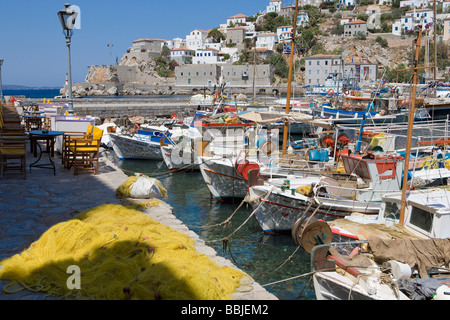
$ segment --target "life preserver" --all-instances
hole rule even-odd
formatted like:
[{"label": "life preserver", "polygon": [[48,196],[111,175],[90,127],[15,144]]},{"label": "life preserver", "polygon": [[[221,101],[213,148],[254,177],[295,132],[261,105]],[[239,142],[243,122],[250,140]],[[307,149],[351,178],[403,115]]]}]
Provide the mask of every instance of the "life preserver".
[{"label": "life preserver", "polygon": [[328,92],[328,95],[333,95],[334,94],[334,90],[332,89],[331,88]]},{"label": "life preserver", "polygon": [[349,90],[347,89],[345,89],[344,92],[345,95],[348,95],[349,94]]},{"label": "life preserver", "polygon": [[139,124],[135,123],[134,128],[135,126],[136,130],[140,130],[140,128]]}]

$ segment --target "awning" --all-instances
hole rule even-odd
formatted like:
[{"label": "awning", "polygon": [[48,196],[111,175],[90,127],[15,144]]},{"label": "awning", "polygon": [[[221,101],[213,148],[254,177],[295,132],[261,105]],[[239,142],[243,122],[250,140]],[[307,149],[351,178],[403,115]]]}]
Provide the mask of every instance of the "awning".
[{"label": "awning", "polygon": [[267,112],[246,112],[248,113],[239,114],[239,118],[243,120],[250,121],[260,124],[267,124],[281,122],[297,123],[300,122],[305,123],[309,123],[315,126],[318,126],[326,128],[332,128],[333,126],[328,122],[320,119],[316,119],[311,115],[303,113],[291,113]]}]

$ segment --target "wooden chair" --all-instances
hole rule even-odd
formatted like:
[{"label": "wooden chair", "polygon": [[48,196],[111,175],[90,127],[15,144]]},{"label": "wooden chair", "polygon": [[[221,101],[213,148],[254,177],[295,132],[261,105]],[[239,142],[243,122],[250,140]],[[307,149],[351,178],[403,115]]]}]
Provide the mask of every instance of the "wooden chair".
[{"label": "wooden chair", "polygon": [[24,132],[24,128],[22,124],[21,125],[21,121],[20,117],[14,117],[6,118],[3,114],[3,112],[0,112],[0,132],[13,132],[11,133],[18,132]]},{"label": "wooden chair", "polygon": [[24,132],[22,133],[0,133],[0,179],[4,178],[3,177],[3,173],[7,170],[19,170],[23,175],[24,179],[26,179],[26,158],[27,154],[26,149],[27,140],[27,136]]},{"label": "wooden chair", "polygon": [[[87,128],[86,132],[65,132],[62,139],[62,164],[63,164],[65,168],[69,168],[70,162],[72,158],[71,149],[69,147],[74,146],[74,142],[70,142],[76,139],[88,139],[92,138],[92,133],[94,128],[90,123]],[[80,142],[78,145],[80,146]]]},{"label": "wooden chair", "polygon": [[96,127],[93,130],[92,138],[85,139],[81,138],[76,138],[69,141],[70,157],[71,157],[69,165],[69,168],[74,167],[74,175],[78,175],[78,170],[93,170],[94,174],[98,174],[99,168],[99,149],[101,144],[101,140],[103,135],[103,130]]}]

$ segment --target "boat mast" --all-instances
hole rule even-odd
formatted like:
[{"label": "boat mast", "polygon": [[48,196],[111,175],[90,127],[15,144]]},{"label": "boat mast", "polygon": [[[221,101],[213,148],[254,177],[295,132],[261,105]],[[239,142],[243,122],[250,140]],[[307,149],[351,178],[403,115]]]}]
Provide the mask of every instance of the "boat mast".
[{"label": "boat mast", "polygon": [[[298,7],[298,0],[296,0],[293,24],[292,38],[290,58],[289,72],[288,81],[287,93],[286,106],[286,114],[290,113],[289,112],[290,104],[290,100],[292,81],[292,76],[293,64],[295,48],[295,43],[297,27]],[[282,155],[286,155],[287,145],[287,139],[288,135],[289,125],[288,121],[286,120],[284,125],[283,142],[283,146]]]},{"label": "boat mast", "polygon": [[417,85],[417,69],[425,69],[422,67],[418,67],[419,51],[420,51],[422,32],[422,26],[423,25],[419,24],[419,33],[417,38],[415,41],[416,50],[415,51],[415,57],[413,61],[413,78],[411,98],[409,113],[408,123],[407,142],[405,155],[404,162],[404,167],[402,187],[402,193],[400,213],[400,224],[404,225],[404,220],[406,204],[406,194],[408,181],[408,172],[410,156],[411,145],[413,124],[415,112],[416,89]]}]

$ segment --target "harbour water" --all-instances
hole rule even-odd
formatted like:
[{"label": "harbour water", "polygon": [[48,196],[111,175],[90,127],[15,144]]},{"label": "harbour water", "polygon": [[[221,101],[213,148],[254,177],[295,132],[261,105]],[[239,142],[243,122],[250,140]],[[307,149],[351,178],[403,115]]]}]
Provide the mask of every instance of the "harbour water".
[{"label": "harbour water", "polygon": [[[119,160],[112,151],[109,158],[127,174],[142,173],[158,178],[168,191],[168,196],[164,200],[174,208],[173,214],[206,241],[208,245],[216,250],[218,254],[232,261],[242,270],[246,272],[269,291],[281,300],[311,300],[315,299],[311,278],[308,274],[310,270],[310,256],[302,249],[298,249],[290,235],[268,235],[263,233],[253,216],[243,225],[253,210],[244,205],[237,211],[240,204],[239,200],[229,203],[219,202],[212,198],[200,172],[167,173],[167,168],[164,162],[144,160]],[[213,226],[220,224],[236,211],[229,226]],[[230,237],[226,246],[222,241],[242,225],[240,229]],[[293,280],[285,281],[283,280],[300,275],[302,276]]]}]

